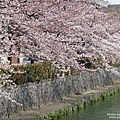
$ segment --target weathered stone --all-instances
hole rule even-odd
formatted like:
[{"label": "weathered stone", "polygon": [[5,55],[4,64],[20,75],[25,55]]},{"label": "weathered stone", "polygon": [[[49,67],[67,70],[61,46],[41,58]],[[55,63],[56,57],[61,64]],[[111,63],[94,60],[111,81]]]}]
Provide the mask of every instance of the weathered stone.
[{"label": "weathered stone", "polygon": [[0,99],[0,117],[7,116],[12,113],[13,113],[17,112],[21,110],[25,110],[32,107],[36,106],[40,107],[40,104],[51,102],[53,102],[57,100],[59,100],[61,101],[64,96],[70,96],[73,94],[82,93],[82,92],[95,89],[97,87],[102,87],[106,85],[112,85],[113,81],[116,80],[120,80],[120,76],[114,75],[114,74],[104,70],[98,70],[100,71],[92,72],[81,72],[81,74],[73,76],[66,77],[65,79],[61,79],[43,82],[35,83],[26,83],[22,85],[19,85],[17,90],[13,90],[12,97],[14,99],[19,103],[21,103],[24,105],[22,106],[16,105],[16,104],[11,102],[10,100],[6,100],[3,98]]}]

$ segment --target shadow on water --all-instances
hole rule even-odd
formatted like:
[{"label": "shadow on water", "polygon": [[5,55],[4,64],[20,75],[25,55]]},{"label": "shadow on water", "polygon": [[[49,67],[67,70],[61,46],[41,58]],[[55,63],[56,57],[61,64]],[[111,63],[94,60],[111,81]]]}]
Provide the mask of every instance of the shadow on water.
[{"label": "shadow on water", "polygon": [[120,92],[117,93],[112,96],[107,97],[104,101],[100,101],[91,106],[89,106],[85,109],[81,110],[77,113],[75,113],[71,115],[70,114],[67,118],[61,119],[64,120],[117,120],[115,119],[120,120]]}]

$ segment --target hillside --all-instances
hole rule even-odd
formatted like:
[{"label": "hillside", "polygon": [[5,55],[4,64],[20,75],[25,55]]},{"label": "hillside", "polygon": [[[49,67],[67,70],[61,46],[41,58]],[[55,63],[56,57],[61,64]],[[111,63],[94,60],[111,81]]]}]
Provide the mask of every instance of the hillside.
[{"label": "hillside", "polygon": [[117,4],[113,5],[108,5],[108,7],[111,11],[120,13],[120,4]]},{"label": "hillside", "polygon": [[[119,80],[120,72],[119,68],[120,64],[120,14],[111,11],[104,6],[102,2],[99,4],[100,0],[32,0],[0,0],[0,99],[0,104],[1,108],[0,117],[5,114],[9,117],[9,111],[14,110],[11,112],[18,110],[24,109],[24,106],[29,107],[37,100],[38,104],[38,108],[42,98],[44,104],[47,96],[47,99],[53,95],[56,101],[56,95],[58,95],[58,98],[62,100],[58,93],[66,95],[65,89],[66,90],[71,93],[76,93],[76,90],[80,93],[78,89],[89,90],[89,85],[92,90],[97,86],[111,85],[115,83],[115,80]],[[29,87],[25,87],[30,84],[34,86],[30,88],[30,93],[26,91],[29,90]],[[33,96],[38,95],[37,99]],[[9,102],[12,107],[11,109],[9,106]],[[41,85],[39,90],[38,85]],[[39,95],[38,91],[40,91],[40,97]],[[82,80],[80,76],[83,76]],[[50,81],[52,84],[48,84]],[[60,88],[63,84],[64,86]],[[43,86],[43,90],[41,89]],[[73,90],[73,92],[69,91]],[[43,96],[45,97],[43,100]],[[30,106],[28,105],[30,102]],[[36,63],[38,64],[31,64]],[[54,91],[56,94],[55,96]],[[14,108],[13,103],[15,106]]]},{"label": "hillside", "polygon": [[0,52],[2,54],[11,54],[10,47],[12,44],[17,43],[20,48],[19,53],[26,55],[26,54],[38,60],[49,61],[55,64],[60,64],[64,66],[71,66],[78,69],[86,68],[106,66],[109,64],[114,64],[119,62],[120,58],[120,18],[119,14],[110,12],[104,7],[98,5],[88,0],[28,0],[17,0],[13,1],[7,0],[1,0],[0,3]]},{"label": "hillside", "polygon": [[110,4],[106,1],[108,0],[91,0],[91,1],[96,3],[102,6],[106,7]]}]

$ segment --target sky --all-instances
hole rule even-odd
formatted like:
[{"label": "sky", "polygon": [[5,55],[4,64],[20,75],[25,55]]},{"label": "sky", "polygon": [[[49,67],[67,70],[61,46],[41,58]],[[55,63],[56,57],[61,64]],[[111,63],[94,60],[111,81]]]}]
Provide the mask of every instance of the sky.
[{"label": "sky", "polygon": [[120,4],[120,0],[105,0],[107,1],[111,4]]}]

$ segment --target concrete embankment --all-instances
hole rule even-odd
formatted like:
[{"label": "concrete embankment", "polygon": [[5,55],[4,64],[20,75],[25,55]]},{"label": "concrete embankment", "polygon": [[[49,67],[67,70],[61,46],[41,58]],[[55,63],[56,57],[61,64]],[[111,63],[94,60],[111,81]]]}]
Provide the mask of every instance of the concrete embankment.
[{"label": "concrete embankment", "polygon": [[3,98],[0,99],[0,118],[4,120],[6,119],[7,120],[8,115],[8,113],[11,120],[24,120],[29,119],[32,117],[37,116],[41,114],[46,114],[57,109],[63,108],[68,105],[73,105],[73,104],[82,102],[82,100],[87,99],[87,95],[89,99],[94,95],[95,96],[107,91],[118,88],[119,86],[120,77],[108,71],[104,70],[97,70],[99,71],[90,72],[86,71],[82,72],[74,76],[70,76],[64,79],[58,80],[53,80],[44,82],[36,83],[27,83],[23,85],[18,86],[18,89],[14,90],[12,94],[12,98],[16,100],[18,102],[23,104],[23,106],[19,106],[15,104],[10,101]]}]

